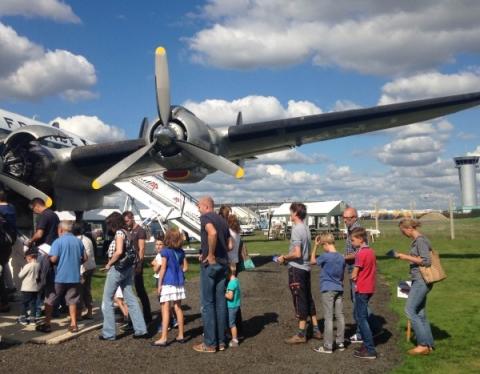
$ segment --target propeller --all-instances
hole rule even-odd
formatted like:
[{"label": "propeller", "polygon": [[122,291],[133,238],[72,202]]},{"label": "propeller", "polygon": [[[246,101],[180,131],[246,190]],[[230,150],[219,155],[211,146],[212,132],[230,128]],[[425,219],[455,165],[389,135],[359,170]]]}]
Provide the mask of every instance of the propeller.
[{"label": "propeller", "polygon": [[36,198],[40,198],[44,201],[47,208],[53,205],[53,200],[46,194],[35,187],[31,185],[25,183],[4,173],[0,173],[0,182],[7,186],[14,191],[29,200]]},{"label": "propeller", "polygon": [[233,176],[238,179],[242,178],[244,175],[244,169],[238,165],[227,159],[223,157],[210,152],[194,144],[183,141],[177,140],[176,143],[181,148],[195,158],[201,161],[207,165],[213,168],[221,171],[225,173]]},{"label": "propeller", "polygon": [[161,126],[156,132],[152,142],[141,148],[120,161],[95,179],[92,183],[92,188],[97,190],[112,182],[121,174],[145,155],[156,145],[161,148],[175,144],[191,156],[196,159],[213,168],[238,178],[244,177],[244,169],[225,158],[189,142],[177,139],[174,133],[168,126],[171,117],[170,94],[170,87],[166,49],[162,47],[158,47],[155,52],[155,78],[156,94],[158,115],[161,122]]},{"label": "propeller", "polygon": [[138,161],[142,157],[150,151],[154,147],[156,143],[152,142],[134,152],[120,161],[116,164],[107,170],[94,180],[91,185],[93,189],[97,190],[112,182],[114,180],[123,172]]},{"label": "propeller", "polygon": [[170,88],[168,68],[167,56],[165,48],[161,47],[157,47],[155,54],[155,82],[156,86],[157,106],[158,114],[163,126],[167,126],[170,118],[171,109],[170,108]]}]

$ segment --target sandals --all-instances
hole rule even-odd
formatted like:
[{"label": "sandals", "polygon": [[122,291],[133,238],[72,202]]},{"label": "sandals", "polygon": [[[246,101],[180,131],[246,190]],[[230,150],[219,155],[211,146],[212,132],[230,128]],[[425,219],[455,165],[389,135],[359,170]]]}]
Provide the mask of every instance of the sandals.
[{"label": "sandals", "polygon": [[165,342],[150,342],[151,346],[156,347],[166,347],[168,345],[167,341],[163,341]]},{"label": "sandals", "polygon": [[180,344],[184,344],[188,341],[187,340],[186,338],[182,338],[180,339],[176,338],[175,341],[175,342]]},{"label": "sandals", "polygon": [[79,332],[78,326],[74,326],[70,325],[68,328],[68,331],[72,333],[76,333]]}]

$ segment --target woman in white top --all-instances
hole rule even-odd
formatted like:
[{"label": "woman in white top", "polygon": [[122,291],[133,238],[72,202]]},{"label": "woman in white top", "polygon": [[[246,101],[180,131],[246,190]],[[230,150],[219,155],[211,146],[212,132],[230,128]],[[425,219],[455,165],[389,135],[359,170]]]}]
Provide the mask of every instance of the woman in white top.
[{"label": "woman in white top", "polygon": [[93,305],[93,301],[91,293],[91,283],[92,277],[96,269],[95,254],[93,242],[90,238],[84,235],[84,225],[80,222],[76,222],[73,227],[72,233],[81,240],[84,246],[87,259],[81,266],[80,270],[81,276],[81,300],[80,304],[81,308],[80,310],[87,309],[87,313],[81,318],[86,319],[92,319],[93,315],[92,311]]},{"label": "woman in white top", "polygon": [[227,219],[228,224],[231,238],[233,242],[233,246],[231,250],[227,252],[228,256],[228,261],[233,274],[236,274],[237,263],[239,262],[239,250],[241,239],[240,233],[241,231],[240,225],[236,215],[230,214]]}]

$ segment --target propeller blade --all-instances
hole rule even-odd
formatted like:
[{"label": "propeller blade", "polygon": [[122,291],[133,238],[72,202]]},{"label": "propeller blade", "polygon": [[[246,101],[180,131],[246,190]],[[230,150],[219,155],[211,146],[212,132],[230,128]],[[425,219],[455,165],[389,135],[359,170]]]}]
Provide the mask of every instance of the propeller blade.
[{"label": "propeller blade", "polygon": [[148,153],[151,150],[155,144],[155,142],[153,142],[139,149],[123,159],[102,174],[98,177],[92,182],[92,188],[97,190],[112,182],[114,180],[123,172],[138,161],[141,157]]},{"label": "propeller blade", "polygon": [[14,191],[29,200],[36,198],[40,198],[44,201],[47,208],[52,206],[53,200],[46,194],[35,187],[17,179],[10,176],[4,173],[0,173],[0,181]]},{"label": "propeller blade", "polygon": [[157,47],[155,54],[155,81],[156,85],[157,105],[158,114],[164,126],[167,126],[170,116],[170,88],[167,57],[166,50],[162,47]]},{"label": "propeller blade", "polygon": [[207,165],[211,167],[233,176],[238,179],[242,178],[244,175],[244,169],[238,165],[227,159],[223,157],[210,152],[191,143],[186,142],[177,140],[176,144],[188,153],[190,154]]}]

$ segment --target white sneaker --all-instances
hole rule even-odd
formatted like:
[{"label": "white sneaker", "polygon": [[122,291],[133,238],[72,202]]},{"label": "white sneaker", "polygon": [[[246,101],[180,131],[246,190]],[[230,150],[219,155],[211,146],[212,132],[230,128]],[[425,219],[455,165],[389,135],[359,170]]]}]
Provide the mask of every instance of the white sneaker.
[{"label": "white sneaker", "polygon": [[345,347],[344,343],[337,343],[336,345],[336,349],[340,351],[344,351],[345,349]]},{"label": "white sneaker", "polygon": [[331,349],[325,348],[324,346],[320,346],[317,348],[313,348],[314,351],[318,353],[322,353],[329,354],[333,353],[333,350]]},{"label": "white sneaker", "polygon": [[229,347],[234,348],[238,347],[239,345],[239,344],[238,340],[234,339],[232,339],[229,344]]},{"label": "white sneaker", "polygon": [[353,335],[349,338],[349,339],[351,343],[363,343],[363,340],[360,334],[355,334]]}]

